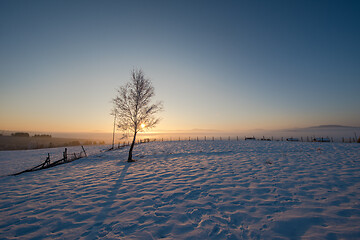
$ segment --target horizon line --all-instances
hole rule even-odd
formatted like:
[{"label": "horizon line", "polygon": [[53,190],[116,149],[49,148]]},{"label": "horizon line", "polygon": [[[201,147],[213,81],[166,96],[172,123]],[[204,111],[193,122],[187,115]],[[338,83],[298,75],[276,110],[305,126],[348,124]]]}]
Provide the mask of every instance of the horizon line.
[{"label": "horizon line", "polygon": [[[305,127],[294,127],[290,128],[272,129],[260,129],[262,128],[240,130],[238,129],[231,130],[209,129],[202,129],[198,128],[188,129],[180,129],[176,130],[172,129],[161,129],[154,131],[150,131],[138,132],[141,134],[160,134],[173,133],[177,134],[182,133],[237,133],[253,131],[255,132],[264,131],[281,131],[304,130],[310,130],[316,128],[360,128],[360,126],[351,126],[335,124],[324,124],[322,125],[311,126]],[[49,131],[39,130],[41,131],[33,130],[10,130],[0,129],[0,132],[23,132],[36,133],[71,134],[112,134],[112,131],[102,131],[98,130],[90,131]],[[119,133],[118,130],[114,132]]]}]

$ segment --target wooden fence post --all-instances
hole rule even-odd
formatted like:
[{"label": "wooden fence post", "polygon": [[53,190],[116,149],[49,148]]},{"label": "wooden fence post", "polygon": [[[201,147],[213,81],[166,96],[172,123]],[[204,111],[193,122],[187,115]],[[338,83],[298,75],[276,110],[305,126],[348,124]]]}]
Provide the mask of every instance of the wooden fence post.
[{"label": "wooden fence post", "polygon": [[87,155],[85,150],[83,146],[81,146],[83,151],[85,155],[86,158],[87,156]]},{"label": "wooden fence post", "polygon": [[44,167],[45,165],[49,165],[50,163],[50,153],[48,153],[48,155],[43,165],[41,166]]},{"label": "wooden fence post", "polygon": [[65,151],[63,153],[63,157],[64,161],[67,161],[67,148],[65,148]]}]

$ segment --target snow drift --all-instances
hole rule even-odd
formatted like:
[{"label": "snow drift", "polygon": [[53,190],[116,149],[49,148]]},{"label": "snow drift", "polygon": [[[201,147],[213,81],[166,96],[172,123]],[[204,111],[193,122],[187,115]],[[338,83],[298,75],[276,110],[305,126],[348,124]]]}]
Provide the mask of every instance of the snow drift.
[{"label": "snow drift", "polygon": [[135,163],[127,163],[127,148],[97,155],[45,170],[0,178],[0,238],[19,239],[79,239],[235,239],[331,239],[344,238],[353,239],[360,238],[360,155],[360,144],[244,141],[201,141],[199,142],[170,142],[142,144],[135,147]]}]

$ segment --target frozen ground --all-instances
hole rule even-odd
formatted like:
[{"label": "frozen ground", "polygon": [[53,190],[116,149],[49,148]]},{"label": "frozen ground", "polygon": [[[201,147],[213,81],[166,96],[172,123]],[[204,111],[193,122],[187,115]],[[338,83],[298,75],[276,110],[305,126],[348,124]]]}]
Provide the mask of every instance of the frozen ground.
[{"label": "frozen ground", "polygon": [[105,153],[37,172],[26,173],[18,176],[0,178],[0,239],[172,239],[360,239],[360,144],[304,143],[245,141],[225,141],[205,142],[169,142],[138,145],[135,149],[138,161],[134,163],[126,163],[126,149]]},{"label": "frozen ground", "polygon": [[[0,151],[0,177],[16,173],[31,168],[40,164],[44,162],[50,152],[51,163],[62,158],[65,147],[60,147],[58,148],[49,148],[33,150],[6,151]],[[93,155],[99,153],[105,149],[108,149],[112,146],[106,145],[98,145],[94,146],[84,146],[85,150],[88,155]],[[71,147],[67,147],[69,153],[78,153],[82,151],[81,146],[75,146]]]}]

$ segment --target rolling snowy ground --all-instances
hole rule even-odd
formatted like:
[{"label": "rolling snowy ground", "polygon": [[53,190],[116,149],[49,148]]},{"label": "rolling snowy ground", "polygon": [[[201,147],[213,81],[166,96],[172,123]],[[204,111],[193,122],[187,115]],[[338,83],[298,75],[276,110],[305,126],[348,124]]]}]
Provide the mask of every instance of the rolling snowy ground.
[{"label": "rolling snowy ground", "polygon": [[142,144],[135,147],[135,156],[138,161],[134,163],[126,163],[127,148],[93,156],[45,170],[0,178],[0,239],[179,239],[360,239],[360,144],[267,142],[253,141],[202,141],[198,142],[170,142]]}]

